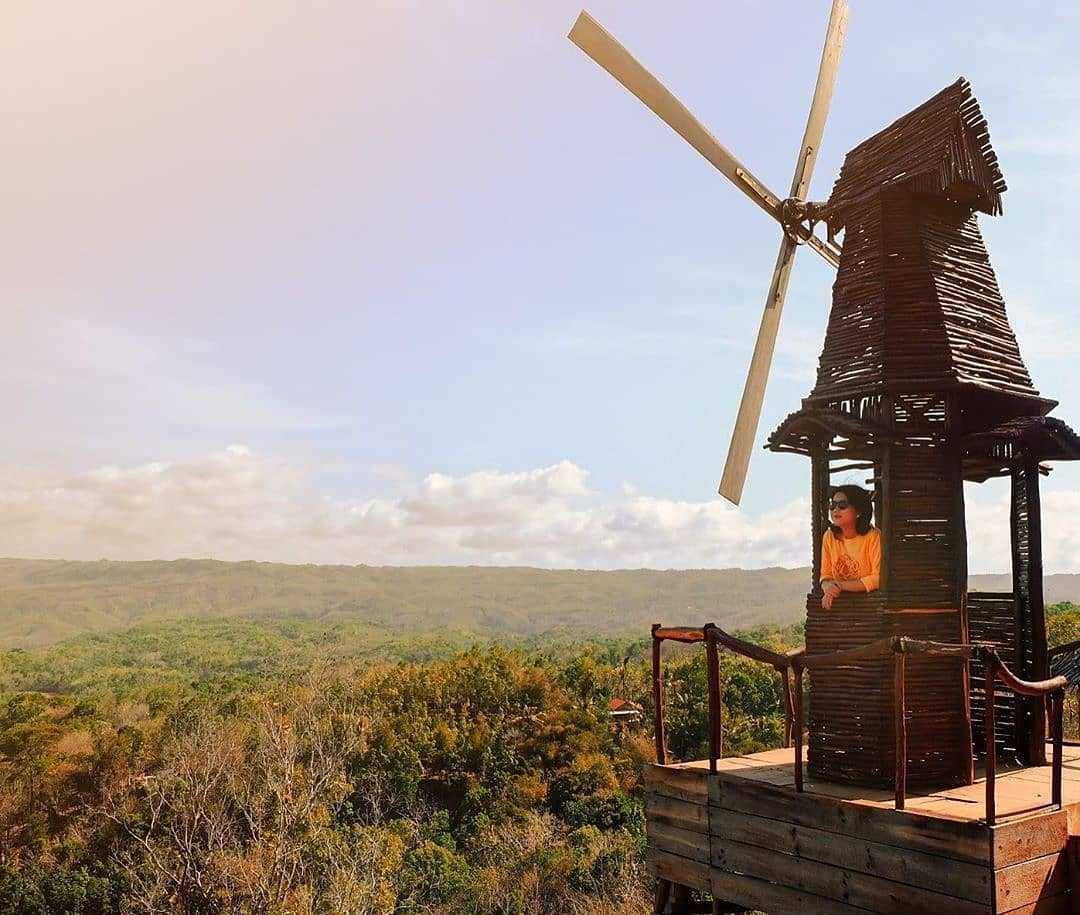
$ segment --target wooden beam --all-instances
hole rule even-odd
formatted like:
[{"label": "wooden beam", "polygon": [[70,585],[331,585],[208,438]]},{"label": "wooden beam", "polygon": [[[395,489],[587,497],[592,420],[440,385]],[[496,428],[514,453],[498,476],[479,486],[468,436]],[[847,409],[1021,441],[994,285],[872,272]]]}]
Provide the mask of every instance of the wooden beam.
[{"label": "wooden beam", "polygon": [[725,777],[723,773],[709,781],[710,805],[725,810],[787,822],[792,825],[805,826],[880,843],[903,847],[961,861],[982,864],[990,864],[990,833],[981,821],[945,819],[911,811],[897,811],[864,805],[818,794],[799,794],[790,788],[737,777]]}]

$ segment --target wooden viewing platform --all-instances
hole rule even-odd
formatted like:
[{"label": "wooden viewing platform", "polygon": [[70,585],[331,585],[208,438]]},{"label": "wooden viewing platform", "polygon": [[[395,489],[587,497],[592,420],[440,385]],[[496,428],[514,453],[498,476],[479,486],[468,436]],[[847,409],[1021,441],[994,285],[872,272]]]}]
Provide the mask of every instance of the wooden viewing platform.
[{"label": "wooden viewing platform", "polygon": [[[997,768],[995,826],[986,825],[985,781],[980,767],[974,784],[925,793],[909,791],[905,809],[896,810],[893,791],[806,779],[802,794],[795,790],[794,750],[790,748],[718,760],[713,774],[709,760],[649,766],[645,773],[649,873],[674,885],[698,889],[735,906],[775,913],[930,913],[940,915],[997,913],[1051,915],[1080,911],[1080,890],[1070,893],[1070,846],[1071,836],[1080,836],[1080,747],[1064,747],[1061,810],[1047,809],[1051,799],[1051,767]],[[1071,877],[1080,883],[1077,864],[1072,864]]]}]

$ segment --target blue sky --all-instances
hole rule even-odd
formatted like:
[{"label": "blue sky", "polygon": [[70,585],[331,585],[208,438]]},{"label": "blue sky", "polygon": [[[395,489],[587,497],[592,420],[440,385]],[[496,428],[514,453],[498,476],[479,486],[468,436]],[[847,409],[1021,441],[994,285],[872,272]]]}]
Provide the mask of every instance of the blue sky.
[{"label": "blue sky", "polygon": [[[739,512],[712,501],[778,242],[778,230],[690,148],[564,38],[580,7],[570,2],[229,2],[25,4],[12,11],[0,44],[0,113],[13,130],[0,177],[1,294],[11,326],[0,345],[8,434],[0,487],[0,553],[80,558],[202,555],[294,561],[515,563],[595,566],[804,564],[808,465],[797,457],[756,452]],[[1009,185],[1003,217],[981,221],[1024,356],[1041,391],[1062,401],[1056,415],[1080,422],[1072,326],[1078,282],[1072,236],[1080,212],[1080,12],[1069,3],[1041,4],[1037,15],[1014,4],[890,4],[853,1],[847,42],[811,196],[826,198],[846,150],[963,74],[974,83]],[[601,3],[588,8],[773,190],[786,190],[808,108],[830,4],[822,2]],[[810,389],[830,302],[830,268],[804,251],[796,264],[760,430],[765,435]],[[1062,464],[1047,483],[1048,569],[1079,570],[1072,506],[1080,503],[1080,470]],[[974,547],[973,567],[1003,567],[1002,486],[972,490],[968,509],[996,533]]]}]

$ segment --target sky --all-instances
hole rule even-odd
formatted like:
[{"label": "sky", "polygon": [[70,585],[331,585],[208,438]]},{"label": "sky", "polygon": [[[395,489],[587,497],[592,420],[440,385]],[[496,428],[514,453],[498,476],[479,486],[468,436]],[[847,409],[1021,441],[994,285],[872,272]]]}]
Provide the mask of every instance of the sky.
[{"label": "sky", "polygon": [[[209,558],[376,564],[501,564],[600,568],[801,566],[809,563],[809,468],[806,459],[756,450],[740,509],[714,495],[779,240],[778,227],[565,37],[580,8],[566,0],[161,2],[155,0],[10,4],[0,36],[0,118],[7,128],[0,207],[0,398],[7,432],[0,462],[0,556],[81,559]],[[1036,385],[1068,423],[1080,420],[1073,308],[1080,280],[1072,233],[1080,218],[1080,10],[1070,3],[1040,3],[1038,16],[1014,3],[955,4],[852,1],[847,41],[810,196],[825,199],[847,150],[963,74],[974,84],[1009,186],[1002,217],[980,221],[1015,330]],[[808,110],[828,14],[828,0],[677,2],[598,1],[588,9],[773,190],[786,191]],[[796,262],[758,437],[759,441],[811,390],[830,303],[831,268],[805,251]],[[1080,468],[1061,463],[1044,483],[1046,571],[1080,571]],[[1008,569],[1007,483],[997,481],[967,489],[972,571]]]}]

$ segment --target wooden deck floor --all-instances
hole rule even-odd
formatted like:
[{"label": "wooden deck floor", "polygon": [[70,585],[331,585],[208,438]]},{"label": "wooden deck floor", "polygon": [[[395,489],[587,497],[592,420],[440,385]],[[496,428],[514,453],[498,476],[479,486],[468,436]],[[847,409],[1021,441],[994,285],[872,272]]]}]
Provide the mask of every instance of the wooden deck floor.
[{"label": "wooden deck floor", "polygon": [[[999,821],[1036,812],[1050,802],[1051,782],[1051,767],[1008,768],[999,763],[996,782],[997,816]],[[906,804],[908,812],[928,814],[937,817],[964,820],[982,820],[985,816],[985,783],[981,767],[972,785],[926,793],[908,789]],[[718,761],[718,771],[726,775],[794,789],[794,749],[780,749],[746,756],[729,757]],[[852,803],[890,809],[894,808],[893,791],[850,786],[813,780],[807,772],[804,781],[805,792],[846,800]],[[1063,802],[1065,806],[1080,805],[1080,746],[1065,746],[1063,757]],[[669,767],[700,771],[703,775],[708,773],[708,760],[675,764]],[[1076,834],[1080,834],[1080,808],[1078,806]]]},{"label": "wooden deck floor", "polygon": [[861,912],[993,915],[1061,915],[1071,911],[1069,835],[1080,835],[1080,747],[1066,747],[1063,786],[1065,810],[1049,811],[1050,767],[999,770],[996,791],[998,822],[993,828],[985,824],[985,783],[981,777],[971,786],[924,793],[909,791],[906,810],[896,811],[891,790],[868,789],[807,779],[803,794],[795,791],[793,749],[726,758],[713,776],[706,761],[650,767],[646,771],[649,868],[656,876],[711,893],[715,898],[771,913],[857,913]]}]

